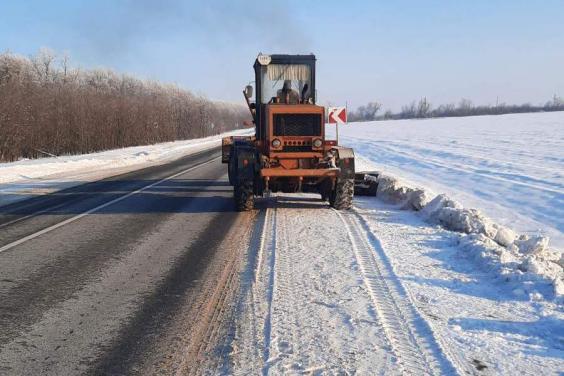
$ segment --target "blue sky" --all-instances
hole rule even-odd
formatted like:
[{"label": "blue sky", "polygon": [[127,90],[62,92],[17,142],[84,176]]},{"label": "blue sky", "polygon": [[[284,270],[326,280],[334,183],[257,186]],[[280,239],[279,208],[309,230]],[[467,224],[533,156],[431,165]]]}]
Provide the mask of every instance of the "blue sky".
[{"label": "blue sky", "polygon": [[146,78],[174,83],[214,99],[242,102],[241,89],[252,77],[251,65],[257,53],[315,53],[318,58],[318,91],[321,102],[357,106],[373,100],[380,102],[387,108],[398,110],[402,105],[425,96],[435,105],[467,98],[479,104],[495,103],[496,98],[507,103],[544,102],[555,94],[564,95],[564,1],[375,1],[182,1],[178,0],[18,1],[3,0],[0,15],[0,50],[29,55],[44,47],[69,54],[73,63],[82,67],[104,67]]}]

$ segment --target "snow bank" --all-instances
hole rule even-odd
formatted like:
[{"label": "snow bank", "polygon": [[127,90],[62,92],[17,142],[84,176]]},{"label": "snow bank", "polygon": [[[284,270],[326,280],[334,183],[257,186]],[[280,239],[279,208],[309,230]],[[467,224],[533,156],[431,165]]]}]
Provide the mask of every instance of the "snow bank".
[{"label": "snow bank", "polygon": [[515,294],[534,293],[535,283],[551,283],[556,298],[564,298],[564,255],[561,251],[549,248],[549,238],[541,235],[519,235],[511,229],[498,224],[482,214],[480,210],[464,208],[462,204],[443,194],[435,195],[427,190],[414,187],[390,175],[381,173],[378,176],[377,197],[387,202],[399,205],[403,209],[419,211],[429,222],[440,225],[446,229],[462,233],[459,239],[460,248],[473,255],[484,267],[509,281],[514,280],[523,282],[523,288],[515,290]]},{"label": "snow bank", "polygon": [[222,137],[229,135],[251,135],[255,130],[244,129],[199,139],[186,140],[148,145],[123,148],[88,154],[63,156],[20,161],[8,163],[0,163],[0,206],[23,200],[38,195],[51,193],[59,190],[121,174],[150,166],[165,163],[198,152],[220,146]]},{"label": "snow bank", "polygon": [[403,184],[398,180],[391,176],[383,174],[379,174],[377,179],[378,181],[377,196],[378,196],[389,202],[398,203],[402,203],[405,208],[420,210],[429,203],[430,197],[428,192],[422,189],[409,187]]}]

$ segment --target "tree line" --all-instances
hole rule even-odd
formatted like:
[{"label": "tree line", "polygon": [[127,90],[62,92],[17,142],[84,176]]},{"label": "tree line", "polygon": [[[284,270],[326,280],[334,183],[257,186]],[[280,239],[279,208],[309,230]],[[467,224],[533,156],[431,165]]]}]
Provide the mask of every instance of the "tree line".
[{"label": "tree line", "polygon": [[350,112],[348,117],[349,121],[367,121],[397,119],[431,118],[442,117],[454,117],[484,115],[495,115],[515,113],[543,112],[558,111],[564,111],[564,100],[555,94],[552,99],[548,101],[543,105],[533,105],[529,103],[518,105],[509,105],[505,103],[497,103],[494,105],[474,105],[469,99],[463,99],[457,104],[449,104],[441,105],[435,108],[431,104],[425,97],[417,101],[413,101],[409,104],[402,107],[400,112],[394,113],[390,110],[386,110],[383,114],[378,114],[383,106],[377,102],[371,102]]},{"label": "tree line", "polygon": [[68,56],[59,56],[43,48],[37,55],[28,58],[9,53],[0,53],[0,162],[13,161],[22,158],[35,158],[47,155],[80,154],[117,148],[208,136],[244,126],[243,122],[250,117],[247,109],[242,105],[213,101],[175,86],[144,80],[102,69],[81,70],[70,66]]}]

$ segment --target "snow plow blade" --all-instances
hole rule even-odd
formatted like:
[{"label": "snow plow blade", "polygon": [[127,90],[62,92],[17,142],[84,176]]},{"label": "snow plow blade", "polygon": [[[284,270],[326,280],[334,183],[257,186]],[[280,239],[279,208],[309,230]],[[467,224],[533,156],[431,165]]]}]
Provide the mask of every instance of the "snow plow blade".
[{"label": "snow plow blade", "polygon": [[355,173],[354,188],[354,194],[358,196],[376,196],[377,192],[379,172],[375,171],[369,171],[365,172],[359,172]]}]

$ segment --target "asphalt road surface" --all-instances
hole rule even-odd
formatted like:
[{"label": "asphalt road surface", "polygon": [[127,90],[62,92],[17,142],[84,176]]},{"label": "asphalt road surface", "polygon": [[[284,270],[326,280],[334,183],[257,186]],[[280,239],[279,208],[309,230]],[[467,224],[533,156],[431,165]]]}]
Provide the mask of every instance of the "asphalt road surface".
[{"label": "asphalt road surface", "polygon": [[238,278],[249,242],[249,233],[255,222],[255,213],[235,213],[232,201],[232,189],[228,184],[218,148],[184,158],[169,164],[149,168],[0,208],[0,374],[14,375],[121,374],[179,374],[201,373],[220,366],[221,353],[230,349],[217,348],[218,338],[228,335],[231,301],[237,290]]}]

